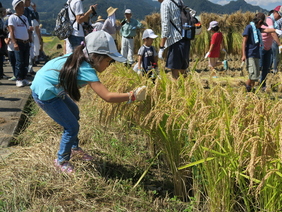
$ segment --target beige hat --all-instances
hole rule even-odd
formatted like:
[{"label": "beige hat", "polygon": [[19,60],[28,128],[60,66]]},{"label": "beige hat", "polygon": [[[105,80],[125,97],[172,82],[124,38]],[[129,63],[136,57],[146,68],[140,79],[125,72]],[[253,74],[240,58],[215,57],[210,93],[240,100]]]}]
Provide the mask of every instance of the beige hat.
[{"label": "beige hat", "polygon": [[106,20],[101,17],[103,16],[98,16],[96,23],[97,22],[104,21]]},{"label": "beige hat", "polygon": [[109,16],[113,15],[118,8],[109,7],[107,10],[108,16]]}]

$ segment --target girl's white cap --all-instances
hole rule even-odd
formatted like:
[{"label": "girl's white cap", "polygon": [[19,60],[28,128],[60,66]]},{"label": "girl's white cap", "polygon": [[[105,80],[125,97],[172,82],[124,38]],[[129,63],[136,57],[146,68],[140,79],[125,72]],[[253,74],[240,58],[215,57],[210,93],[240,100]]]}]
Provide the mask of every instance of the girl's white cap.
[{"label": "girl's white cap", "polygon": [[88,34],[85,38],[86,48],[88,53],[92,53],[105,54],[112,58],[113,59],[119,62],[126,62],[126,58],[123,57],[117,50],[116,45],[112,36],[108,33],[102,30],[100,31],[95,31]]}]

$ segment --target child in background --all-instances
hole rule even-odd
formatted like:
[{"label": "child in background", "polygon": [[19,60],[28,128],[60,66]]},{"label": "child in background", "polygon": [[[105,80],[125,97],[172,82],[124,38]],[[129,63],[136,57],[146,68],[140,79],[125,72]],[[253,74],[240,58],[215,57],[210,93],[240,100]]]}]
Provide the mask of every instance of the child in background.
[{"label": "child in background", "polygon": [[268,33],[276,32],[278,35],[282,35],[282,31],[277,29],[271,28],[262,28],[261,29],[262,25],[268,26],[265,22],[265,15],[262,13],[257,13],[252,21],[249,25],[247,25],[242,35],[243,35],[242,52],[242,62],[246,62],[246,66],[249,73],[249,78],[246,83],[246,88],[249,93],[254,87],[255,83],[255,82],[259,80],[260,72],[260,68],[259,61],[261,57],[260,53],[260,49],[263,48],[263,43],[261,35],[261,32]]},{"label": "child in background", "polygon": [[226,70],[228,69],[228,65],[227,60],[225,60],[222,62],[218,61],[218,59],[220,56],[220,50],[224,51],[226,54],[226,50],[223,47],[223,36],[221,32],[219,30],[218,22],[216,21],[212,21],[209,25],[208,31],[211,31],[212,35],[210,46],[209,50],[206,55],[205,58],[209,57],[209,66],[212,72],[213,77],[216,77],[216,73],[215,68],[216,66],[223,65],[224,66],[224,70]]},{"label": "child in background", "polygon": [[72,173],[74,169],[69,161],[74,155],[78,155],[83,160],[88,161],[94,159],[80,148],[78,136],[79,130],[79,109],[75,101],[79,101],[81,96],[79,88],[86,86],[88,84],[104,101],[115,103],[138,100],[145,100],[146,87],[144,86],[128,93],[118,93],[110,92],[100,81],[97,73],[103,72],[113,61],[125,62],[126,60],[117,50],[113,39],[111,35],[103,31],[98,31],[88,34],[85,38],[85,42],[75,48],[73,53],[56,58],[50,61],[39,70],[35,76],[34,80],[31,87],[33,97],[35,101],[50,117],[64,128],[57,157],[55,161],[55,166],[65,173]]},{"label": "child in background", "polygon": [[143,44],[138,51],[138,69],[137,73],[140,74],[145,74],[149,76],[147,77],[156,78],[155,73],[152,73],[154,68],[156,71],[157,65],[158,55],[155,49],[152,45],[154,39],[158,37],[151,29],[146,29],[143,33],[142,40],[143,38]]}]

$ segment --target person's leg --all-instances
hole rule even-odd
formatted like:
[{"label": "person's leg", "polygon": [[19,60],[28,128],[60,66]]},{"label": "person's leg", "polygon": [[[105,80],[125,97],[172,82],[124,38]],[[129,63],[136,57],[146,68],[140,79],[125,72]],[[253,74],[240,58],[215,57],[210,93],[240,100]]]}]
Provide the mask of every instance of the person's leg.
[{"label": "person's leg", "polygon": [[13,51],[8,51],[8,56],[13,72],[14,77],[16,75],[15,68],[16,60],[15,56],[15,52]]},{"label": "person's leg", "polygon": [[189,60],[190,44],[190,40],[185,40],[183,39],[170,46],[169,49],[166,63],[166,67],[172,70],[172,76],[175,80],[176,79],[179,77],[179,74],[184,74],[189,65]]},{"label": "person's leg", "polygon": [[261,72],[262,70],[261,76],[261,80],[260,82],[262,83],[262,87],[265,87],[266,85],[266,77],[269,72],[270,67],[271,59],[272,50],[271,49],[269,50],[262,50],[261,59],[260,61],[261,65]]},{"label": "person's leg", "polygon": [[[271,55],[272,61],[271,59],[273,66],[273,73],[277,73],[278,71],[278,59],[279,61],[278,47],[277,43],[274,41],[273,40],[272,47],[272,57]],[[270,65],[271,67],[271,64]]]},{"label": "person's leg", "polygon": [[30,48],[29,43],[24,43],[23,56],[23,79],[26,79],[28,73],[28,69],[30,56],[29,53],[30,55]]},{"label": "person's leg", "polygon": [[3,68],[4,62],[2,58],[3,58],[4,54],[0,54],[0,59],[1,57],[0,62],[0,79],[3,78],[4,78],[4,69]]},{"label": "person's leg", "polygon": [[126,58],[127,60],[128,56],[127,58],[128,54],[128,50],[127,46],[128,48],[127,41],[129,39],[122,37],[121,48],[121,52],[122,56]]},{"label": "person's leg", "polygon": [[79,130],[79,125],[78,121],[79,117],[79,112],[78,108],[72,100],[66,95],[60,96],[62,97],[57,97],[48,101],[43,101],[39,100],[37,95],[33,91],[32,95],[35,101],[50,117],[64,128],[60,144],[60,148],[58,152],[58,162],[61,164],[70,160],[71,150],[74,144],[76,147],[78,144],[78,137],[77,137]]},{"label": "person's leg", "polygon": [[247,58],[246,62],[246,66],[249,73],[249,78],[246,83],[246,88],[249,93],[254,87],[256,81],[258,81],[260,73],[259,64],[259,59],[257,58]]},{"label": "person's leg", "polygon": [[130,65],[132,65],[134,62],[133,56],[134,54],[134,39],[128,39],[128,60]]},{"label": "person's leg", "polygon": [[29,62],[28,66],[27,70],[28,68],[28,73],[32,74],[34,73],[33,68],[34,53],[34,49],[33,51],[34,47],[34,43],[32,43],[34,42],[30,43],[29,58]]}]

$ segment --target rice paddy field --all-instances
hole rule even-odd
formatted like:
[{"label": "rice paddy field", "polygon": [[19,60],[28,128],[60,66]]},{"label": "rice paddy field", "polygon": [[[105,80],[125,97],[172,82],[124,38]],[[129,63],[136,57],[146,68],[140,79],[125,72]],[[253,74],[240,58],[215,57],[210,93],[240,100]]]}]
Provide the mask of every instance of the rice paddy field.
[{"label": "rice paddy field", "polygon": [[[55,123],[35,105],[31,102],[27,113],[28,117],[25,129],[15,138],[14,154],[1,159],[0,166],[1,173],[0,190],[0,211],[80,211],[112,211],[125,212],[129,211],[192,212],[204,211],[209,212],[276,212],[282,210],[281,184],[282,174],[281,161],[282,157],[281,72],[268,75],[267,89],[264,93],[257,84],[256,91],[247,93],[244,84],[249,75],[241,64],[241,32],[255,14],[249,13],[236,13],[231,15],[201,14],[201,21],[203,26],[202,33],[192,42],[190,70],[186,77],[182,76],[176,81],[171,79],[170,73],[164,69],[164,62],[159,60],[160,74],[154,83],[149,79],[137,75],[130,69],[118,63],[113,64],[99,77],[110,91],[126,92],[143,85],[147,86],[146,100],[141,102],[110,104],[103,101],[88,88],[81,89],[82,99],[78,104],[81,112],[79,139],[82,147],[95,157],[94,162],[82,162],[73,157],[72,161],[76,168],[75,174],[69,175],[57,171],[53,164],[58,149],[62,128]],[[228,54],[229,70],[217,69],[217,78],[213,78],[207,68],[207,61],[203,58],[208,48],[210,36],[205,30],[211,20],[218,20],[225,38],[225,43]],[[156,33],[160,33],[158,14],[152,14],[144,19],[146,27],[154,29]],[[49,50],[56,52],[55,43]],[[157,48],[159,39],[154,44]]]}]

